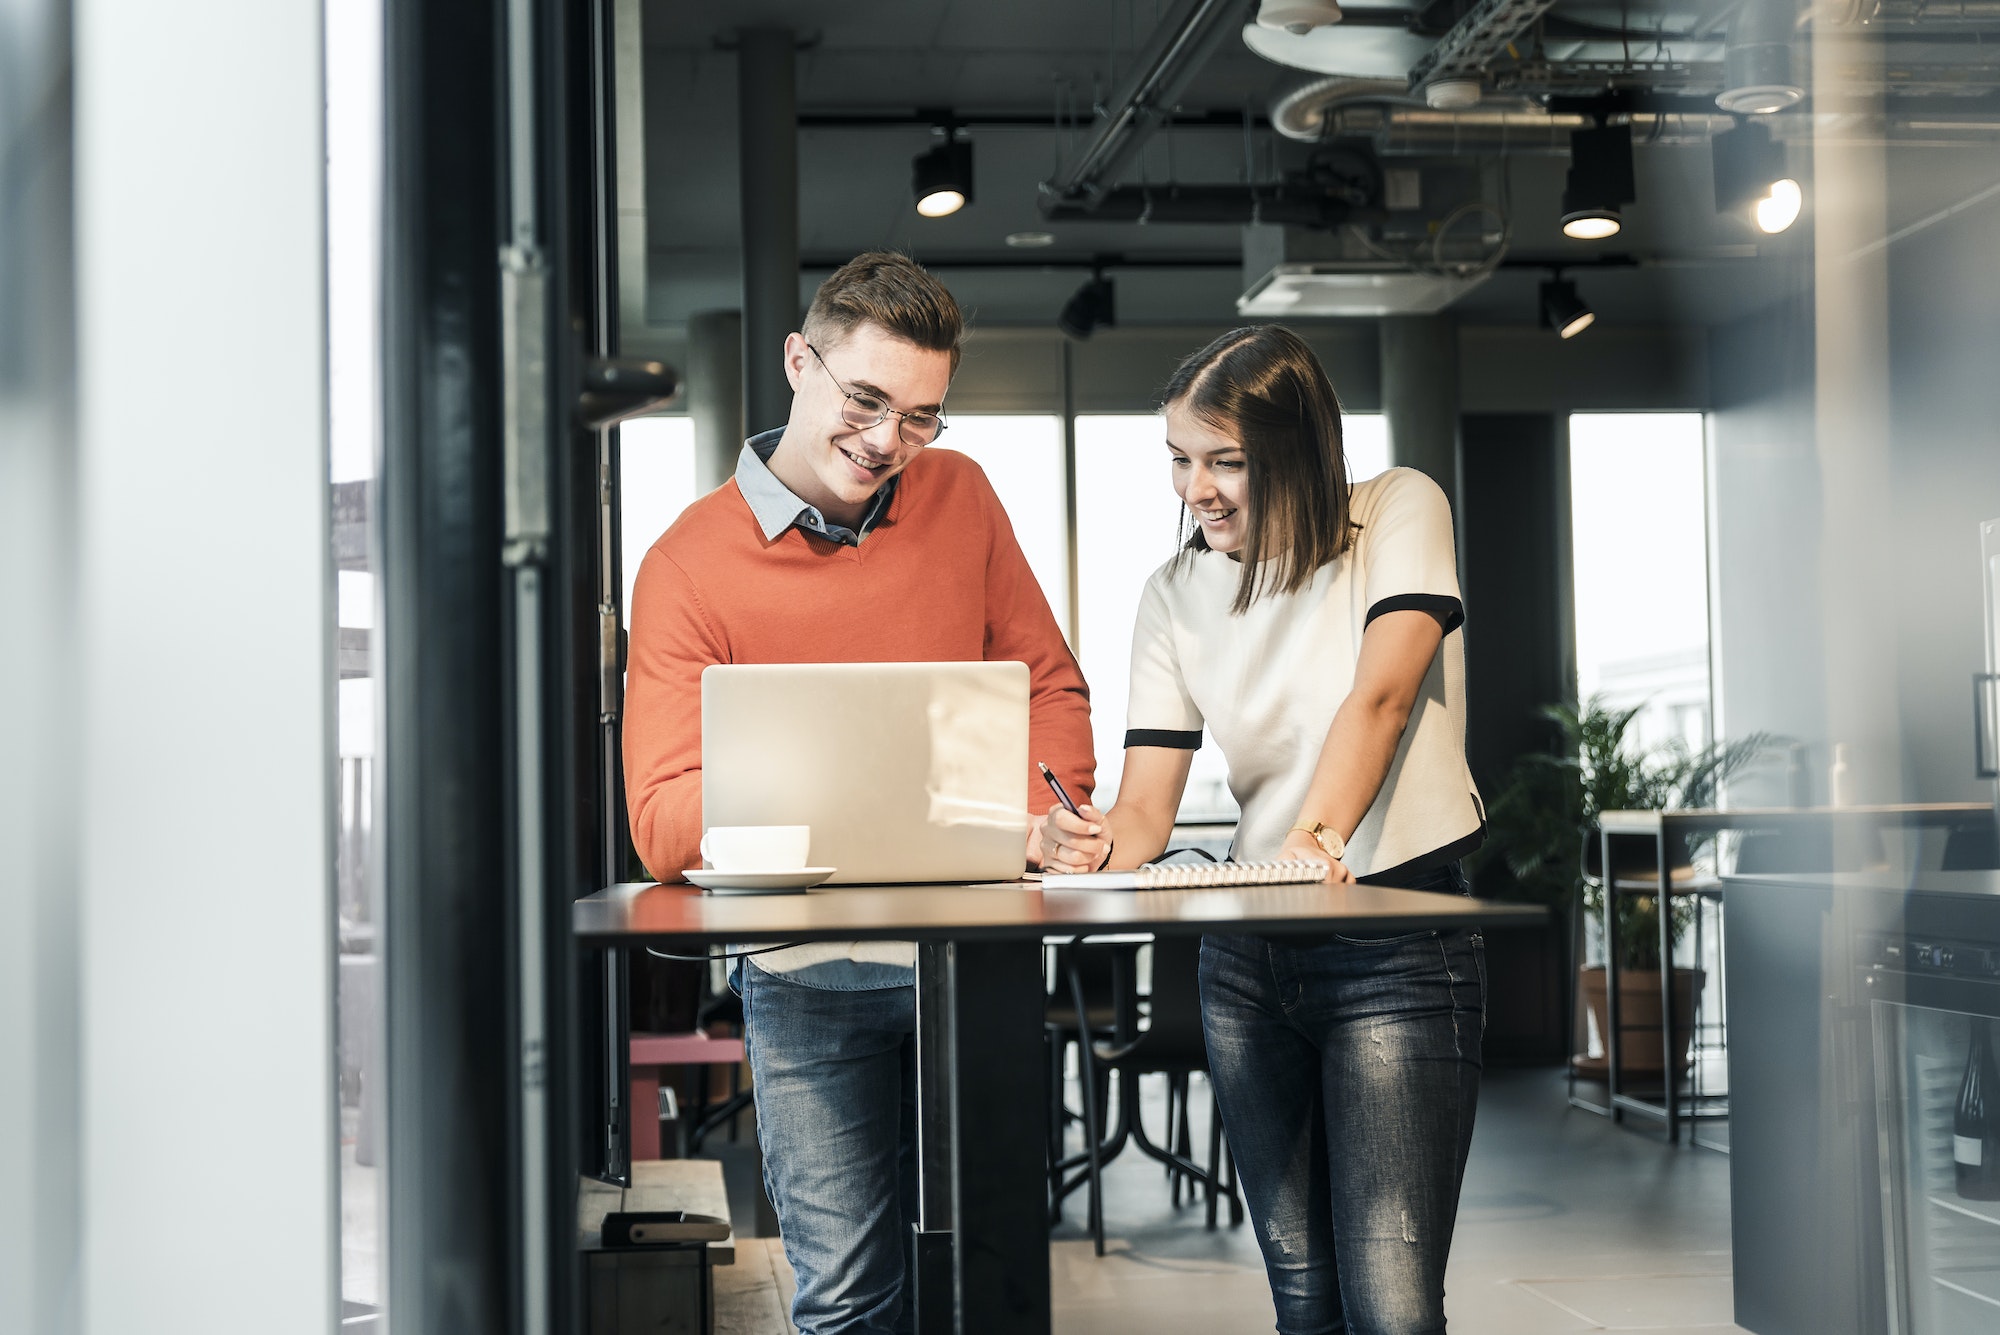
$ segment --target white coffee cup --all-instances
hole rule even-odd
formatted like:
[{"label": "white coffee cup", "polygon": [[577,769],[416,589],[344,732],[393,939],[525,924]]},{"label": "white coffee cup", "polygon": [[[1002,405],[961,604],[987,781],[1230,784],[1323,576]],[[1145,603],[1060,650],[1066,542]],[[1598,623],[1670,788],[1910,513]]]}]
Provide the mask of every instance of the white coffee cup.
[{"label": "white coffee cup", "polygon": [[700,851],[712,869],[721,871],[768,872],[797,870],[806,867],[810,850],[810,827],[805,825],[769,825],[765,826],[710,826],[700,841]]}]

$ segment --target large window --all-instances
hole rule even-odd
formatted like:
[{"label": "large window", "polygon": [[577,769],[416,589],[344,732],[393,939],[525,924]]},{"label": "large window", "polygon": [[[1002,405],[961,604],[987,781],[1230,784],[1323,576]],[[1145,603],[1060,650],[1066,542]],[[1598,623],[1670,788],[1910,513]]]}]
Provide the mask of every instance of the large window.
[{"label": "large window", "polygon": [[1577,414],[1569,418],[1577,668],[1580,698],[1600,697],[1610,707],[1641,707],[1628,736],[1636,748],[1648,749],[1678,738],[1698,748],[1712,737],[1709,638],[1704,420],[1699,413]]},{"label": "large window", "polygon": [[962,452],[977,461],[992,483],[1012,523],[1018,541],[1048,601],[1058,625],[1068,630],[1068,549],[1061,417],[1052,415],[1020,416],[954,414],[939,445]]},{"label": "large window", "polygon": [[628,624],[633,584],[641,561],[650,547],[696,497],[695,445],[693,423],[689,417],[661,417],[635,419],[620,426],[620,512],[623,595],[620,605]]}]

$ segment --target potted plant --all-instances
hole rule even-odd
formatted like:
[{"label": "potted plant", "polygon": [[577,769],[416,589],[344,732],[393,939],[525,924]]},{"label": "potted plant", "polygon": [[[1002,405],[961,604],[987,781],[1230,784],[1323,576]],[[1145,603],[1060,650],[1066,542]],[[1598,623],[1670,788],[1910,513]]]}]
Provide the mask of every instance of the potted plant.
[{"label": "potted plant", "polygon": [[[1488,807],[1489,837],[1478,861],[1504,863],[1520,895],[1567,911],[1573,895],[1584,894],[1584,911],[1601,922],[1604,876],[1584,877],[1586,865],[1594,868],[1599,814],[1613,810],[1662,810],[1713,805],[1723,783],[1773,750],[1777,740],[1764,732],[1694,748],[1678,741],[1643,752],[1628,742],[1630,727],[1643,706],[1614,709],[1595,696],[1580,708],[1565,704],[1545,706],[1541,713],[1554,727],[1558,744],[1552,753],[1526,755],[1517,762]],[[1620,897],[1615,943],[1620,975],[1621,1071],[1660,1073],[1665,1065],[1659,1041],[1661,983],[1656,895],[1630,894]],[[1682,1067],[1691,1033],[1693,1002],[1705,979],[1698,968],[1673,969],[1674,1005]],[[1577,961],[1579,997],[1603,1034],[1607,1025],[1605,966]],[[1683,898],[1671,901],[1670,935],[1675,944],[1693,920],[1695,901]],[[1675,863],[1690,861],[1704,851],[1700,846],[1668,851]],[[1627,874],[1656,874],[1649,853],[1643,867],[1618,868]],[[1602,1068],[1603,1062],[1579,1057],[1580,1069]]]}]

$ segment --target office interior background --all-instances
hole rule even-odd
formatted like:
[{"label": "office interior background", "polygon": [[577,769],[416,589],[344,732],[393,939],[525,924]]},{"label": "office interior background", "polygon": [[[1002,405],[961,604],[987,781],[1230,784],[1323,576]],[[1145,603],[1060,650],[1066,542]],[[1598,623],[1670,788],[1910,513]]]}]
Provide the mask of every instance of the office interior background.
[{"label": "office interior background", "polygon": [[[1101,801],[1115,793],[1132,611],[1176,534],[1156,397],[1178,359],[1237,323],[1282,320],[1312,342],[1341,396],[1352,475],[1419,467],[1453,498],[1467,616],[1470,764],[1484,793],[1501,793],[1523,757],[1561,748],[1544,705],[1631,707],[1634,751],[1772,739],[1720,796],[1731,807],[1993,804],[1992,688],[2000,509],[2000,8],[1986,0],[1390,0],[1350,6],[1163,0],[690,4],[687,0],[8,2],[0,5],[0,906],[0,1330],[332,1330],[361,1314],[419,1330],[559,1330],[575,1302],[567,1187],[591,1162],[607,980],[563,947],[572,899],[634,875],[620,825],[616,647],[637,558],[689,501],[728,478],[743,436],[783,423],[779,346],[820,280],[859,250],[904,249],[942,278],[971,316],[944,441],[986,468],[1093,689]],[[1544,932],[1495,939],[1488,1059],[1554,1092],[1578,1042],[1571,926],[1557,911]],[[1218,754],[1199,752],[1181,819],[1224,828],[1236,814]],[[1841,1304],[1842,1330],[1923,1329],[1875,1278]],[[1895,875],[1937,868],[1942,835],[1905,830],[1879,850]],[[1526,1095],[1495,1104],[1534,1125],[1590,1115]],[[1486,859],[1476,893],[1525,894],[1503,858]],[[523,1091],[546,1081],[548,1128],[522,1132]],[[1548,1330],[1608,1328],[1551,1300]],[[1872,1193],[1872,1168],[1834,1162],[1819,1171]],[[963,200],[931,217],[919,199],[941,183]],[[1720,960],[1708,957],[1704,1006],[1723,1005]],[[1262,1330],[1255,1307],[1197,1324]]]}]

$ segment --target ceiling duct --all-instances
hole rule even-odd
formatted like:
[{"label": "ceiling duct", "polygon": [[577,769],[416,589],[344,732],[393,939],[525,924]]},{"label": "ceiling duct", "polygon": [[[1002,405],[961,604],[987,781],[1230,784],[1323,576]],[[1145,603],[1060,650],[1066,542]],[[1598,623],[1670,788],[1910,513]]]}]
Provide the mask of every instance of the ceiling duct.
[{"label": "ceiling duct", "polygon": [[[1463,113],[1439,112],[1418,108],[1359,104],[1334,107],[1327,114],[1325,136],[1329,141],[1366,140],[1382,156],[1490,154],[1568,156],[1572,133],[1597,123],[1590,117],[1579,114],[1490,109]],[[1648,144],[1701,144],[1736,125],[1734,117],[1637,113],[1611,119],[1631,126],[1635,140]]]},{"label": "ceiling duct", "polygon": [[1283,31],[1301,37],[1317,28],[1339,23],[1345,17],[1336,0],[1261,0],[1255,20],[1258,27]]},{"label": "ceiling duct", "polygon": [[1303,33],[1251,21],[1241,28],[1242,42],[1255,54],[1278,65],[1329,75],[1393,80],[1406,92],[1410,67],[1435,45],[1436,37],[1414,31],[1420,12],[1429,0],[1370,0],[1368,7],[1344,10],[1339,23],[1312,27]]},{"label": "ceiling duct", "polygon": [[1308,142],[1319,140],[1326,131],[1329,111],[1348,103],[1409,100],[1405,79],[1376,79],[1333,76],[1308,81],[1279,94],[1270,104],[1269,115],[1273,129],[1287,138]]},{"label": "ceiling duct", "polygon": [[1798,16],[1794,0],[1746,0],[1728,23],[1723,66],[1724,87],[1714,100],[1723,111],[1741,115],[1774,113],[1794,106],[1804,98],[1804,90],[1795,69],[1793,48]]},{"label": "ceiling duct", "polygon": [[1349,222],[1363,201],[1343,198],[1308,180],[1290,178],[1278,184],[1177,184],[1116,186],[1102,192],[1092,201],[1066,202],[1045,197],[1041,202],[1042,215],[1051,222],[1224,223],[1283,223],[1325,229]]},{"label": "ceiling duct", "polygon": [[1097,123],[1096,133],[1073,163],[1056,178],[1042,184],[1044,211],[1052,201],[1088,206],[1104,195],[1150,136],[1169,117],[1184,88],[1233,25],[1241,0],[1182,0],[1155,30],[1136,66]]}]

